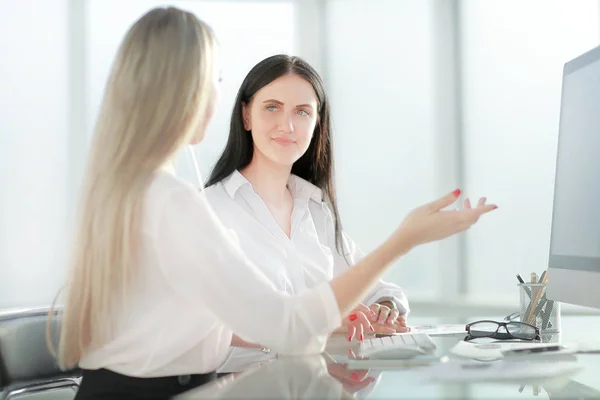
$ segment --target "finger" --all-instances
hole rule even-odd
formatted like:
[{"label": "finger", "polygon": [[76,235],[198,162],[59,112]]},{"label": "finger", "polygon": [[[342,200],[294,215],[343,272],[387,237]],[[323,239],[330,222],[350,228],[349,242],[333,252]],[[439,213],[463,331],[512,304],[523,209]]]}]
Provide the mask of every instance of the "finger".
[{"label": "finger", "polygon": [[411,331],[411,328],[409,327],[398,327],[396,330],[397,333],[406,333]]},{"label": "finger", "polygon": [[355,314],[357,318],[353,323],[357,328],[358,330],[360,326],[360,331],[355,333],[358,335],[362,334],[366,331],[369,331],[374,332],[374,329],[371,323],[365,314],[361,312],[359,312]]},{"label": "finger", "polygon": [[374,310],[361,303],[353,310],[356,312],[361,312],[368,316],[372,314],[374,314]]},{"label": "finger", "polygon": [[387,320],[386,319],[386,324],[390,325],[394,325],[394,322],[395,324],[397,317],[398,319],[399,312],[397,309],[393,309],[390,313]]},{"label": "finger", "polygon": [[481,197],[478,202],[477,204],[477,208],[478,207],[485,205],[486,201],[487,201],[486,197]]},{"label": "finger", "polygon": [[407,325],[406,321],[406,317],[403,315],[401,316],[400,316],[396,319],[396,323],[401,326],[404,327],[408,326]]},{"label": "finger", "polygon": [[498,208],[497,205],[493,204],[486,204],[479,206],[474,210],[477,210],[480,214],[480,215],[494,210]]},{"label": "finger", "polygon": [[[359,341],[362,342],[364,341],[364,329],[363,325],[361,325],[357,327],[357,333]],[[371,327],[370,323],[369,322],[369,327]]]},{"label": "finger", "polygon": [[397,332],[397,328],[401,328],[400,326],[394,327],[383,325],[376,324],[372,326],[375,328],[375,333],[382,334],[392,334]]},{"label": "finger", "polygon": [[354,337],[356,332],[356,328],[353,324],[349,324],[347,328],[348,328],[347,337],[347,339],[350,343]]},{"label": "finger", "polygon": [[465,230],[475,223],[476,223],[480,216],[488,212],[495,210],[498,206],[491,204],[487,204],[475,208],[459,210],[443,211],[442,212],[446,217],[454,220],[454,224],[451,224],[455,226],[457,233]]},{"label": "finger", "polygon": [[429,210],[433,212],[438,211],[454,203],[461,193],[460,189],[457,189],[452,192],[442,197],[441,198],[430,203],[426,206]]},{"label": "finger", "polygon": [[369,306],[371,313],[369,316],[369,319],[373,322],[377,322],[378,317],[380,308],[381,307],[378,303],[374,303]]},{"label": "finger", "polygon": [[471,208],[471,203],[469,198],[468,198],[464,200],[463,204],[463,208],[466,209],[471,209],[472,207]]},{"label": "finger", "polygon": [[389,307],[385,306],[381,306],[377,323],[381,325],[384,325],[386,322],[388,318],[391,311]]},{"label": "finger", "polygon": [[468,229],[471,225],[475,224],[482,215],[497,209],[497,206],[493,204],[488,204],[479,206],[470,210],[461,210],[466,213],[462,216],[463,223],[469,224],[462,229],[464,230]]}]

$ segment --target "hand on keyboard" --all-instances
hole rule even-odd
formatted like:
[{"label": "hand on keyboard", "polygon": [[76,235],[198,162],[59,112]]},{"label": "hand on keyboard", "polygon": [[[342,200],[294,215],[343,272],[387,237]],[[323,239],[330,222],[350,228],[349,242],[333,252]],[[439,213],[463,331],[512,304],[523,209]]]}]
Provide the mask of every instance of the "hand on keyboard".
[{"label": "hand on keyboard", "polygon": [[342,326],[334,331],[334,333],[346,333],[346,337],[348,341],[352,341],[353,337],[360,341],[364,340],[365,333],[371,333],[376,332],[370,321],[376,319],[373,311],[363,304],[359,304],[356,308],[351,311],[348,316],[343,319]]}]

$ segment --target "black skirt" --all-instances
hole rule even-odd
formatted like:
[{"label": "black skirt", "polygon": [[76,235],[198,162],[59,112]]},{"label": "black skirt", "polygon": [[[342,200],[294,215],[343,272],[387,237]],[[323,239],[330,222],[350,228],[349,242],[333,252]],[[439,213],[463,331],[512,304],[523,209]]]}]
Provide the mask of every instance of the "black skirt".
[{"label": "black skirt", "polygon": [[172,397],[212,381],[216,379],[216,373],[190,375],[150,378],[139,378],[122,375],[106,369],[101,369],[97,370],[83,370],[81,383],[77,394],[74,400],[105,400],[112,399],[116,400],[127,399],[157,399],[166,400]]}]

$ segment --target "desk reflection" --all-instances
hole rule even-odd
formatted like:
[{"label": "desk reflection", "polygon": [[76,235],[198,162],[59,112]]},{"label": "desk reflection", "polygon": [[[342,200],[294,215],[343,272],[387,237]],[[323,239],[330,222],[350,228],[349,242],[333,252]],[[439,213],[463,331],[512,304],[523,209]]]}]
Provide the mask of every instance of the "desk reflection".
[{"label": "desk reflection", "polygon": [[258,365],[242,373],[225,377],[215,382],[176,397],[177,400],[211,398],[240,399],[334,399],[338,400],[357,398],[351,393],[363,390],[374,383],[376,378],[368,376],[368,371],[348,371],[343,364],[327,364],[326,360],[319,355],[300,357],[281,357],[276,360]]}]

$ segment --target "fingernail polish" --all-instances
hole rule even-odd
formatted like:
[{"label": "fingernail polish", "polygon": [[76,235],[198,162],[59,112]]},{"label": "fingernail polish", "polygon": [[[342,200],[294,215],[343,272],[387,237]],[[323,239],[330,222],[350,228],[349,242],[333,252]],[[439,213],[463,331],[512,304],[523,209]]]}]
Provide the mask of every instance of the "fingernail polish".
[{"label": "fingernail polish", "polygon": [[372,326],[370,326],[370,330],[374,332],[375,332],[375,328]]},{"label": "fingernail polish", "polygon": [[495,205],[491,208],[493,209],[494,209],[494,210],[498,208],[499,207]]},{"label": "fingernail polish", "polygon": [[461,190],[459,189],[457,189],[453,191],[452,194],[456,197],[457,197],[461,194]]},{"label": "fingernail polish", "polygon": [[363,334],[360,334],[360,340],[361,342],[364,341]]},{"label": "fingernail polish", "polygon": [[349,342],[353,339],[351,338],[353,337],[349,336],[347,338]]},{"label": "fingernail polish", "polygon": [[352,314],[349,316],[349,320],[351,321],[355,321],[357,319],[357,315],[356,314]]},{"label": "fingernail polish", "polygon": [[351,378],[356,381],[360,380],[359,379],[359,375],[355,372],[354,371],[351,375]]}]

